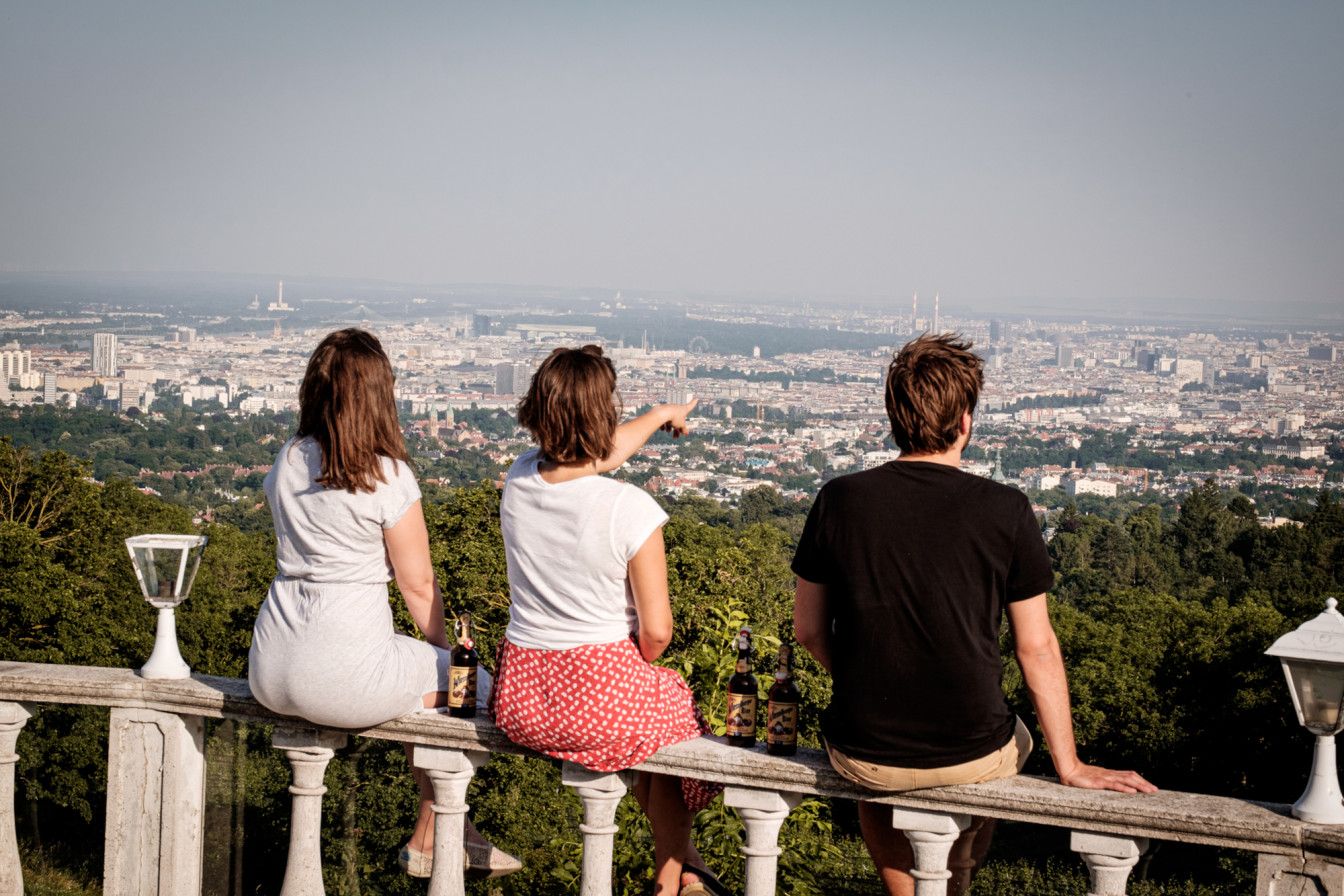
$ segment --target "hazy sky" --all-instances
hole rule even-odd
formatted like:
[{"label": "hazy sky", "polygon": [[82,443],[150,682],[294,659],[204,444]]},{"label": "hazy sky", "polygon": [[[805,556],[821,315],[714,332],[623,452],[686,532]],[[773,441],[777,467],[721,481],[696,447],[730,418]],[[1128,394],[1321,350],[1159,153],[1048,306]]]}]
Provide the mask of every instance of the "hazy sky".
[{"label": "hazy sky", "polygon": [[1344,3],[1123,2],[1011,3],[457,3],[87,2],[0,0],[0,270],[245,271],[435,282],[493,282],[807,296],[942,294],[947,304],[1010,297],[1191,299],[1207,310],[1224,301],[1344,303]]}]

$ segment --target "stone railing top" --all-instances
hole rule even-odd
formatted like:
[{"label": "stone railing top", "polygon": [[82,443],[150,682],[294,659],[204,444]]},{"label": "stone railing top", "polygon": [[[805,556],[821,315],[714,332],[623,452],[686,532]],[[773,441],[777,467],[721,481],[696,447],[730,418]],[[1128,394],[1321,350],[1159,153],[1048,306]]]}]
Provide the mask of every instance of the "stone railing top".
[{"label": "stone railing top", "polygon": [[[1262,853],[1344,856],[1344,827],[1307,824],[1288,815],[1287,806],[1175,791],[1136,795],[1073,789],[1043,777],[1021,776],[980,784],[937,788],[877,797],[836,776],[822,752],[804,749],[789,759],[767,755],[762,746],[750,751],[729,746],[718,738],[707,737],[666,747],[638,768],[648,771],[701,778],[733,786],[798,793],[811,796],[865,799],[907,808],[980,815],[1077,830],[1244,849]],[[0,701],[146,708],[193,716],[252,720],[313,729],[311,723],[276,715],[255,701],[245,680],[201,675],[174,681],[141,679],[133,670],[0,661]],[[485,717],[465,721],[434,713],[415,713],[376,727],[350,732],[361,736],[476,751],[530,754],[511,742]]]}]

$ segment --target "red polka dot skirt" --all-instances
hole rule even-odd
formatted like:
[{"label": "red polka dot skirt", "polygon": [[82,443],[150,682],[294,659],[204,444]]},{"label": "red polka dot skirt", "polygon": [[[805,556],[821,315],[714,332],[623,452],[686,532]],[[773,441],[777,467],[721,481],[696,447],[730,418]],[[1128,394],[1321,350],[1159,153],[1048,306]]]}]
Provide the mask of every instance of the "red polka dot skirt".
[{"label": "red polka dot skirt", "polygon": [[[684,679],[674,670],[649,664],[630,640],[558,650],[540,650],[516,646],[504,639],[490,703],[497,727],[516,743],[552,757],[574,762],[593,771],[614,772],[640,764],[662,747],[701,736],[710,732]],[[681,781],[683,801],[693,813],[705,807],[723,786],[684,777]]]}]

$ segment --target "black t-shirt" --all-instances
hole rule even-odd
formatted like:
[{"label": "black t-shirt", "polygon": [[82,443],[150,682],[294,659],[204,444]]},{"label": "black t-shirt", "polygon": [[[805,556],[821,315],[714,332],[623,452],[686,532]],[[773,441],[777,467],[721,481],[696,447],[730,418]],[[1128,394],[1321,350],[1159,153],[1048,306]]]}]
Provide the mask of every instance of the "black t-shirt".
[{"label": "black t-shirt", "polygon": [[1001,690],[1002,664],[998,638],[1005,603],[1041,595],[1054,584],[1049,556],[1028,499],[1022,492],[943,464],[898,460],[874,469],[837,478],[823,486],[808,517],[791,569],[800,577],[826,586],[832,627],[833,696],[821,722],[827,742],[854,758],[898,767],[936,768],[978,759],[1004,746],[1013,736],[1014,719]]}]

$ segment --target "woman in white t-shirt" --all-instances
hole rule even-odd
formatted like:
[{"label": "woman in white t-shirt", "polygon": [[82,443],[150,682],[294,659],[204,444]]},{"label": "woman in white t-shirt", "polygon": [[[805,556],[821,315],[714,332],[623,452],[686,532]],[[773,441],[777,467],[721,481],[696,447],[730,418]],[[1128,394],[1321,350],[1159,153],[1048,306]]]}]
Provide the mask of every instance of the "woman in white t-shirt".
[{"label": "woman in white t-shirt", "polygon": [[[264,485],[275,524],[278,571],[256,621],[249,657],[249,683],[255,698],[270,710],[330,727],[355,729],[377,725],[421,708],[446,705],[450,647],[445,628],[443,600],[431,564],[420,490],[412,474],[397,415],[392,368],[376,337],[361,329],[346,329],[328,334],[310,356],[300,390],[298,434],[282,447]],[[415,831],[399,859],[412,876],[429,877],[432,835],[432,794],[427,776],[416,771],[422,801]],[[466,864],[473,870],[498,874],[520,869],[521,863],[484,841],[468,821]],[[394,576],[423,641],[395,631],[386,585]]]},{"label": "woman in white t-shirt", "polygon": [[[510,615],[496,677],[493,706],[497,726],[519,745],[599,771],[616,771],[638,765],[663,746],[697,737],[708,730],[686,683],[675,670],[652,665],[671,642],[672,628],[662,528],[668,517],[647,493],[635,486],[598,475],[617,466],[660,427],[679,434],[693,405],[664,405],[618,428],[615,369],[597,345],[556,350],[541,364],[518,408],[519,422],[532,433],[539,447],[520,456],[508,473],[500,510],[511,596]],[[690,841],[691,818],[718,790],[702,782],[640,772],[634,791],[650,821],[655,843],[655,894],[702,893],[715,883]]]}]

